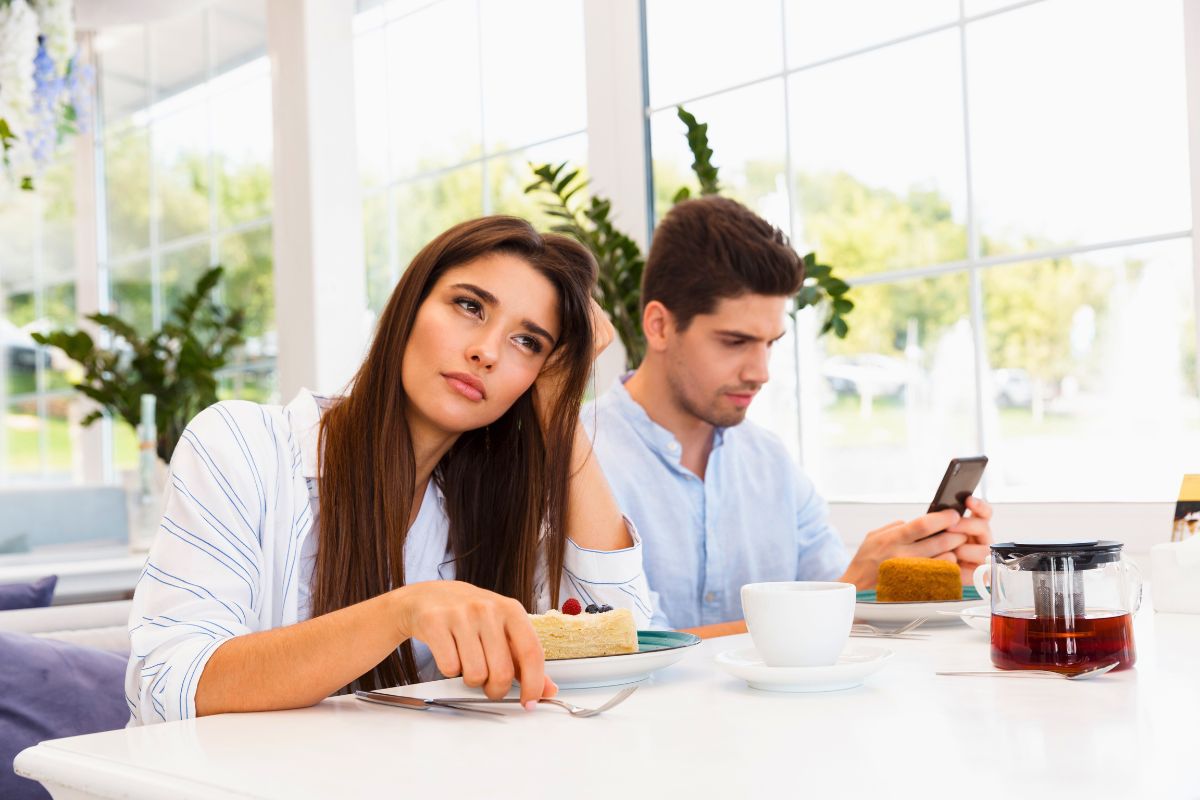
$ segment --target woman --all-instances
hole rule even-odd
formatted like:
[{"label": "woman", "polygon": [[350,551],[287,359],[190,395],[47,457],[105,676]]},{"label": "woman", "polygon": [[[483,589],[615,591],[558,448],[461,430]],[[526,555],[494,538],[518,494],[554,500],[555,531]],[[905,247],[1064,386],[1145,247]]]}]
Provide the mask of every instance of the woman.
[{"label": "woman", "polygon": [[345,687],[377,688],[433,677],[433,667],[497,698],[518,678],[525,707],[556,692],[526,613],[556,607],[568,596],[630,608],[641,626],[650,614],[639,541],[616,507],[576,416],[595,354],[611,340],[612,329],[589,296],[596,265],[586,249],[566,237],[539,234],[519,218],[489,217],[457,225],[426,246],[411,263],[383,312],[373,343],[346,396],[329,401],[304,392],[282,409],[233,400],[216,404],[193,419],[174,453],[162,524],[134,597],[127,689],[133,724],[226,712],[290,708],[312,704]]}]

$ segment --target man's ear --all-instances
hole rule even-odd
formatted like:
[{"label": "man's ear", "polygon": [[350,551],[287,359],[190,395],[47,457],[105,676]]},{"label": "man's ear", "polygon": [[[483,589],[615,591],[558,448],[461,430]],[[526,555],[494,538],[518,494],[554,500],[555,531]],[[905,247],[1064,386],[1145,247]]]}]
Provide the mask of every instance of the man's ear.
[{"label": "man's ear", "polygon": [[666,349],[669,338],[675,331],[675,323],[674,318],[669,309],[659,301],[655,300],[646,304],[643,313],[642,323],[648,349],[659,353]]}]

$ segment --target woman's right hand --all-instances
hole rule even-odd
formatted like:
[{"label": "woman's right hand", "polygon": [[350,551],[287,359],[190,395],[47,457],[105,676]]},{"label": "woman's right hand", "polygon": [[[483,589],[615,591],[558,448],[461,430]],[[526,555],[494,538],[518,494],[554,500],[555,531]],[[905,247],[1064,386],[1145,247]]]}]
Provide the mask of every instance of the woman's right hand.
[{"label": "woman's right hand", "polygon": [[458,581],[431,581],[408,585],[392,591],[393,605],[401,639],[414,638],[428,645],[441,673],[447,677],[461,676],[468,687],[482,687],[489,698],[497,699],[506,695],[515,677],[520,683],[520,697],[523,706],[531,710],[538,699],[555,695],[558,688],[544,672],[544,653],[523,606],[516,600]]}]

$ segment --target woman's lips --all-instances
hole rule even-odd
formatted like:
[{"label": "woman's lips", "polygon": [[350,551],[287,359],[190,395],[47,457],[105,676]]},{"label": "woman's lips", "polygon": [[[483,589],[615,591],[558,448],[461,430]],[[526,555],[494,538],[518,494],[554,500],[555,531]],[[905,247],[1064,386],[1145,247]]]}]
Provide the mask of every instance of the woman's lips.
[{"label": "woman's lips", "polygon": [[464,373],[443,373],[443,377],[453,389],[471,401],[478,402],[486,398],[486,392],[483,384],[478,378]]}]

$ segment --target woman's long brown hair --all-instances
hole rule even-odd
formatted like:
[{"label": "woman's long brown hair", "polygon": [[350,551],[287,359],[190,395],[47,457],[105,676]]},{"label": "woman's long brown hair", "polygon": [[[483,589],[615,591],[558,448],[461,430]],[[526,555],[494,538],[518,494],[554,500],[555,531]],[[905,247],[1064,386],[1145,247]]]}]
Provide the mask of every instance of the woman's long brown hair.
[{"label": "woman's long brown hair", "polygon": [[[595,261],[585,247],[563,236],[537,233],[525,220],[497,215],[463,223],[446,231],[418,253],[394,290],[384,310],[368,354],[352,382],[350,392],[325,412],[321,421],[319,453],[319,540],[312,589],[312,614],[316,616],[364,601],[405,583],[403,552],[415,492],[416,466],[406,415],[408,400],[401,378],[403,356],[418,310],[443,271],[489,254],[504,253],[521,257],[555,286],[560,303],[561,334],[543,369],[560,372],[562,392],[542,427],[535,412],[533,386],[501,417],[487,427],[463,433],[438,464],[433,476],[444,494],[449,525],[449,543],[458,579],[518,600],[533,612],[535,574],[541,549],[545,555],[553,604],[558,605],[558,576],[562,572],[571,452],[578,412],[592,363],[593,335],[589,300],[596,273]],[[410,642],[346,688],[378,688],[418,680]],[[538,542],[544,524],[547,537]]]}]

